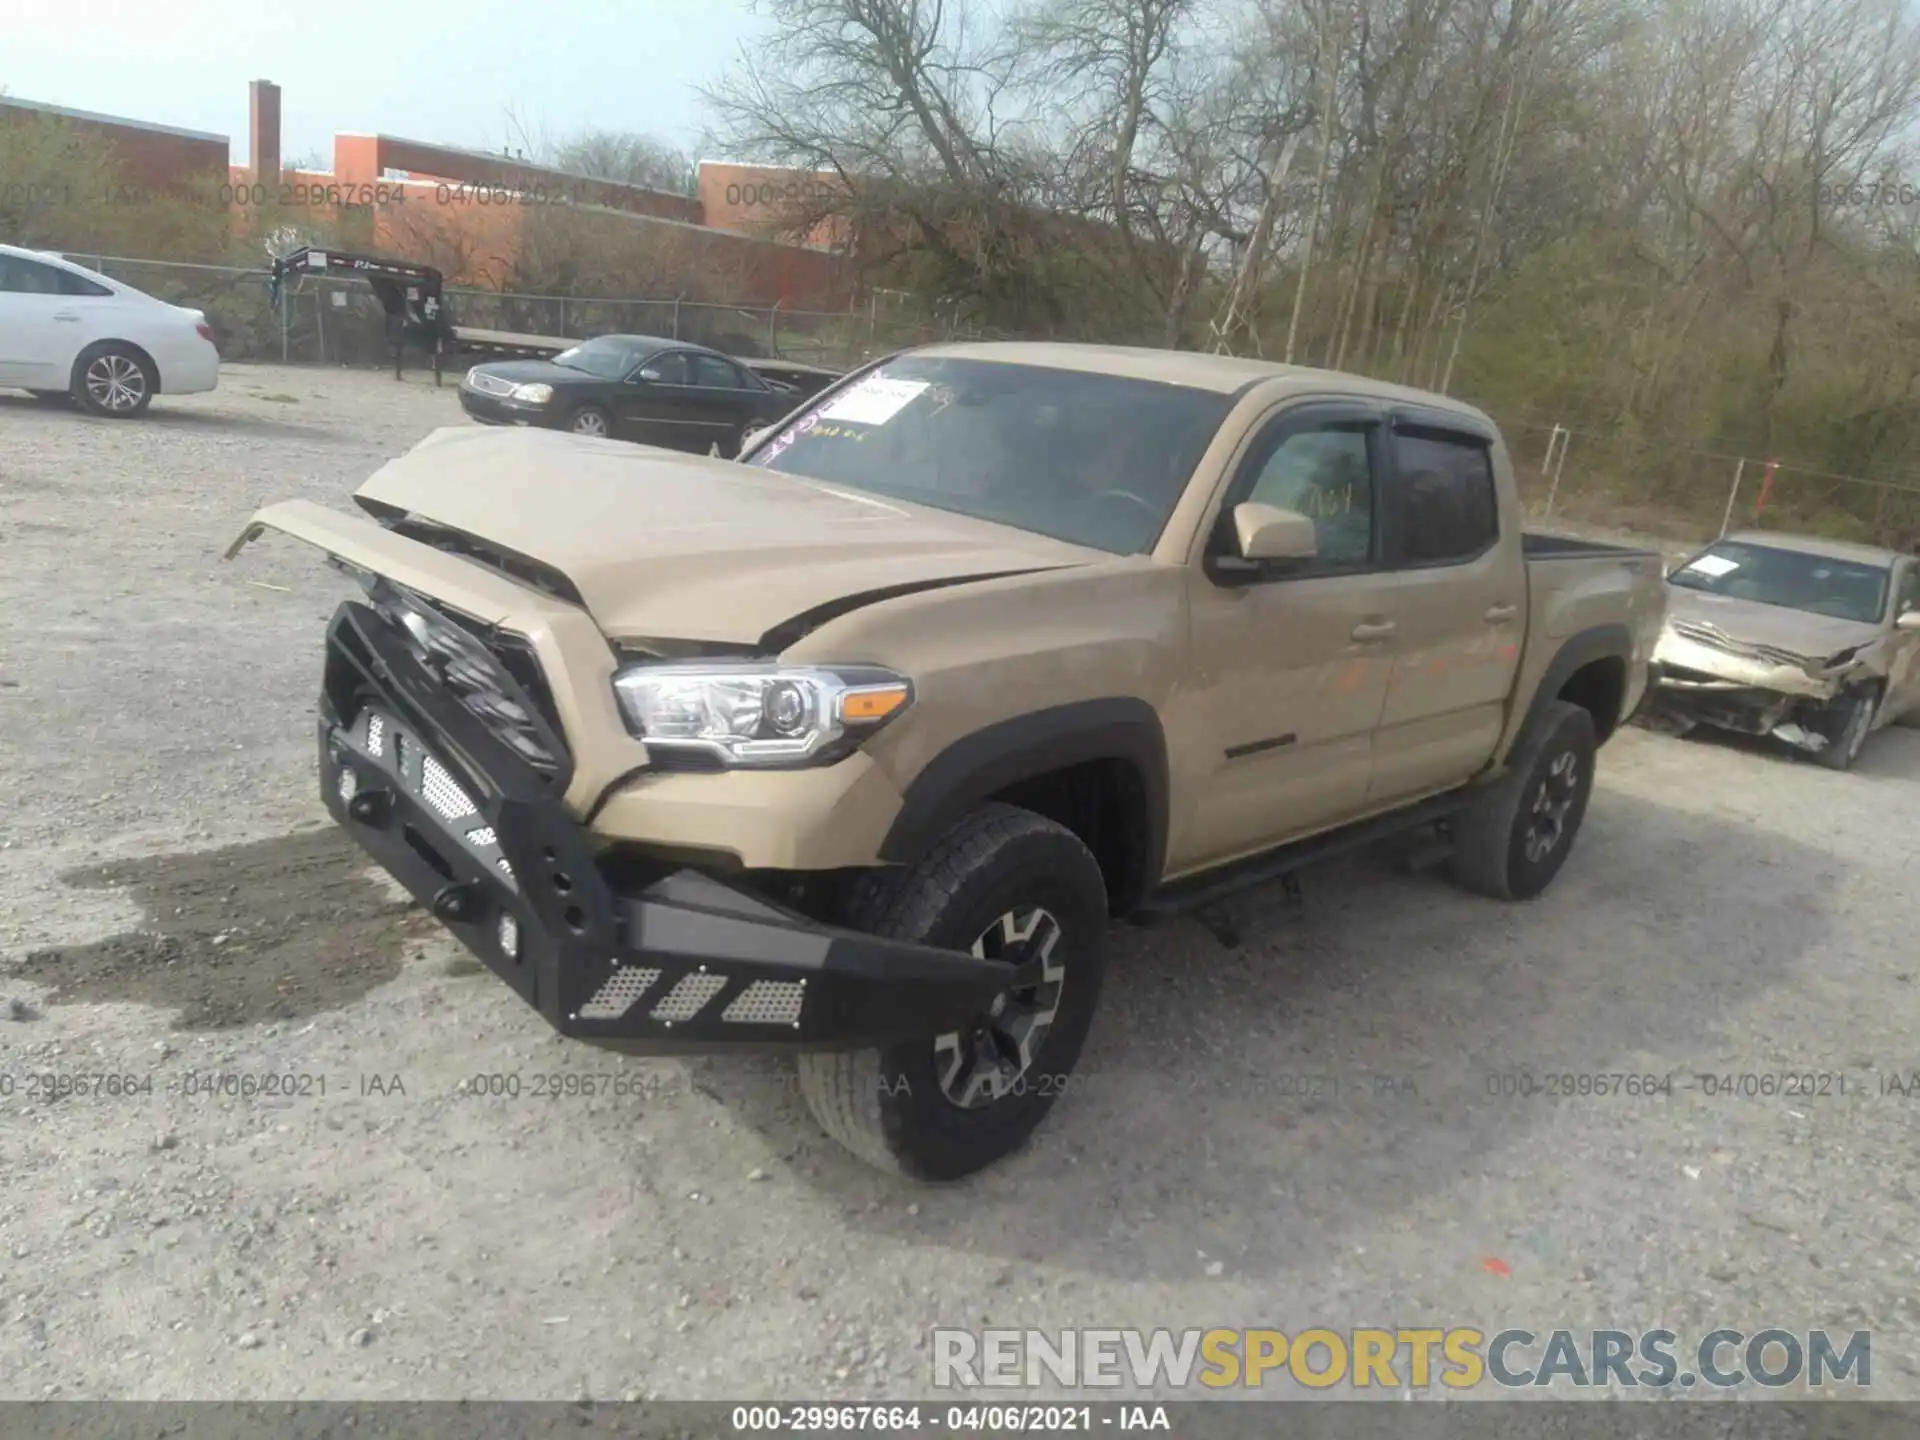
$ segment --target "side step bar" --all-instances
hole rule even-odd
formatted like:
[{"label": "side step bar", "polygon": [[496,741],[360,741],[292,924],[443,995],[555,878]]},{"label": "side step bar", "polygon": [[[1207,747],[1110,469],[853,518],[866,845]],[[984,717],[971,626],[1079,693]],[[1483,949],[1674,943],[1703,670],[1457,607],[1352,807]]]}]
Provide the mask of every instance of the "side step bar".
[{"label": "side step bar", "polygon": [[1145,898],[1132,918],[1147,924],[1207,907],[1245,889],[1287,878],[1304,867],[1443,820],[1460,810],[1470,799],[1469,789],[1456,789],[1404,810],[1377,816],[1281,846],[1202,874],[1161,886]]}]

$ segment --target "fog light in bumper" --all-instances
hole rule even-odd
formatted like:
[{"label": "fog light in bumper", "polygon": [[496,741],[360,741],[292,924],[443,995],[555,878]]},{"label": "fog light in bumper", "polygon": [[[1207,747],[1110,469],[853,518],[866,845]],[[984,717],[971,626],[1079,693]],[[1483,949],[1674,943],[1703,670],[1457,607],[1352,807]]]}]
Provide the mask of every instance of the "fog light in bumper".
[{"label": "fog light in bumper", "polygon": [[343,804],[351,804],[358,790],[357,775],[351,767],[342,765],[337,781],[337,792]]},{"label": "fog light in bumper", "polygon": [[520,933],[516,917],[510,913],[501,913],[497,926],[497,938],[501,952],[510,960],[519,960]]}]

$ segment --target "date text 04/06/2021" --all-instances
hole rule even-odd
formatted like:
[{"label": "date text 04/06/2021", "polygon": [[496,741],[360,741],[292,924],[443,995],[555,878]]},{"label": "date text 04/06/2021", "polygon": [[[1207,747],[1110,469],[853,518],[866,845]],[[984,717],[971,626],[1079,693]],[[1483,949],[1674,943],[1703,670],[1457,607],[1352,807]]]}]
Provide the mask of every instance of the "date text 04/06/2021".
[{"label": "date text 04/06/2021", "polygon": [[1768,1099],[1805,1100],[1875,1098],[1920,1099],[1920,1069],[1891,1069],[1868,1072],[1793,1070],[1694,1072],[1676,1074],[1542,1071],[1490,1072],[1485,1075],[1486,1094],[1495,1099],[1535,1098],[1560,1099],[1671,1097],[1691,1093],[1711,1099]]},{"label": "date text 04/06/2021", "polygon": [[1003,1435],[1037,1433],[1090,1433],[1097,1430],[1172,1432],[1174,1427],[1165,1405],[1124,1403],[1088,1404],[1025,1404],[1017,1403],[949,1405],[839,1403],[747,1405],[732,1407],[729,1426],[733,1434],[844,1433],[916,1433],[967,1435]]}]

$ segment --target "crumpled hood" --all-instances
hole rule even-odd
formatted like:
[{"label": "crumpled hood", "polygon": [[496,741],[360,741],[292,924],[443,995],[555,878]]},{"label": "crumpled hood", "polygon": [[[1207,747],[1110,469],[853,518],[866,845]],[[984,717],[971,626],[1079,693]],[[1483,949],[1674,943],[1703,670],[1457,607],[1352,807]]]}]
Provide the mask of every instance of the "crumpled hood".
[{"label": "crumpled hood", "polygon": [[851,596],[1113,559],[1102,552],[930,508],[879,499],[732,462],[538,429],[451,427],[436,431],[379,470],[356,493],[356,498],[407,512],[549,567],[566,577],[609,637],[752,643],[784,621]]},{"label": "crumpled hood", "polygon": [[1837,652],[1872,641],[1881,633],[1877,625],[1697,591],[1669,584],[1667,624],[1675,633],[1710,642],[1709,634],[1688,634],[1695,627],[1706,627],[1736,648],[1769,650],[1809,660],[1823,660]]}]

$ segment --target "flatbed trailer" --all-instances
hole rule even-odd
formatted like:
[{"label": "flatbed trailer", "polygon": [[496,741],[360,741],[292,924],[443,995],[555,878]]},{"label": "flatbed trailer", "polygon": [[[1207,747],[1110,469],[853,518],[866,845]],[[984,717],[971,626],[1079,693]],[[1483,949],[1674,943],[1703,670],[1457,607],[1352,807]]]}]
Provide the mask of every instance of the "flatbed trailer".
[{"label": "flatbed trailer", "polygon": [[452,329],[452,349],[458,353],[496,359],[547,358],[582,342],[574,339],[455,325]]}]

